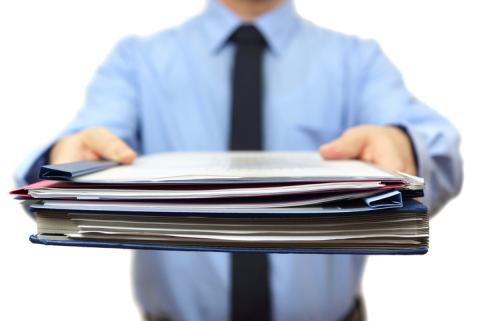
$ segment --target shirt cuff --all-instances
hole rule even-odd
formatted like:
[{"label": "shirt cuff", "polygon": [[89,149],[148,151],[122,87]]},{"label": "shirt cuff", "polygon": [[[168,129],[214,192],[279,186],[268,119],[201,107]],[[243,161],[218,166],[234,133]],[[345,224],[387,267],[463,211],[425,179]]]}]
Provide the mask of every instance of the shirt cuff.
[{"label": "shirt cuff", "polygon": [[417,145],[413,136],[412,130],[403,125],[395,125],[393,126],[401,130],[408,138],[411,146],[417,172],[419,172],[419,165],[417,149],[416,145]]},{"label": "shirt cuff", "polygon": [[425,144],[425,140],[420,132],[410,125],[406,124],[402,124],[400,125],[396,124],[394,126],[400,129],[407,135],[410,140],[415,159],[416,166],[417,170],[416,176],[422,177],[425,181],[424,194],[424,202],[428,208],[431,208],[431,187],[429,184],[431,178],[430,163],[430,155],[426,145]]}]

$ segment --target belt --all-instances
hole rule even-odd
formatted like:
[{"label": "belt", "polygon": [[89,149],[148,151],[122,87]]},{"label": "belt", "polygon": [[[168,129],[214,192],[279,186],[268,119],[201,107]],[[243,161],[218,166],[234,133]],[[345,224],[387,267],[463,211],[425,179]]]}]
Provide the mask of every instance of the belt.
[{"label": "belt", "polygon": [[[366,321],[366,316],[365,307],[363,297],[360,296],[356,298],[352,307],[344,317],[339,320],[341,321]],[[144,313],[143,321],[170,321],[169,317],[163,316],[153,316],[147,313]]]}]

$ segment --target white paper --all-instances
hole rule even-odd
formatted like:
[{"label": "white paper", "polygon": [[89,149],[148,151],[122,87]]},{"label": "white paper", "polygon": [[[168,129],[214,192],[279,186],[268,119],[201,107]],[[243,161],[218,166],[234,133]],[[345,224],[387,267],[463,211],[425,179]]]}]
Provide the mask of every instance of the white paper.
[{"label": "white paper", "polygon": [[80,182],[103,183],[137,183],[197,181],[248,180],[256,181],[295,180],[354,180],[367,179],[398,180],[399,176],[361,161],[351,160],[329,161],[323,160],[318,152],[222,152],[200,153],[176,152],[172,153],[162,153],[140,157],[131,165],[119,166],[95,173],[78,177],[73,181]]},{"label": "white paper", "polygon": [[340,182],[277,186],[261,187],[240,187],[208,189],[203,188],[197,189],[175,189],[174,185],[168,189],[164,189],[157,187],[150,189],[129,189],[119,188],[115,189],[97,188],[37,188],[29,189],[29,193],[32,197],[44,199],[53,198],[76,198],[80,200],[111,199],[109,200],[121,199],[125,200],[140,199],[144,200],[149,199],[187,199],[210,198],[242,197],[257,196],[272,196],[302,194],[334,191],[345,192],[355,190],[378,189],[385,185],[375,181],[373,182]]}]

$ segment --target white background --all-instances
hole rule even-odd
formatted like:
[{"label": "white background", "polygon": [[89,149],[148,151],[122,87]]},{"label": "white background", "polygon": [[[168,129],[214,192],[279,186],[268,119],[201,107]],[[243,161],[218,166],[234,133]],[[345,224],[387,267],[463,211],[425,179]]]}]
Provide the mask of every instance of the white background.
[{"label": "white background", "polygon": [[[81,106],[84,90],[95,69],[118,39],[127,34],[148,34],[180,23],[200,10],[204,1],[111,0],[55,1],[0,0],[0,150],[0,319],[5,320],[114,320],[139,320],[139,315],[131,294],[130,265],[130,252],[123,250],[105,250],[47,247],[29,244],[27,238],[35,229],[34,223],[6,194],[13,184],[12,177],[14,169],[31,151],[45,143],[59,131]],[[332,0],[328,1],[297,1],[297,9],[303,16],[325,27],[379,41],[386,52],[403,73],[408,87],[421,99],[451,119],[463,135],[462,151],[465,163],[465,183],[461,196],[450,203],[431,223],[431,250],[426,256],[410,257],[385,256],[369,258],[363,286],[370,320],[458,320],[479,318],[479,237],[478,188],[480,159],[479,155],[480,63],[480,13],[475,0],[408,0],[398,1],[372,0]]]}]

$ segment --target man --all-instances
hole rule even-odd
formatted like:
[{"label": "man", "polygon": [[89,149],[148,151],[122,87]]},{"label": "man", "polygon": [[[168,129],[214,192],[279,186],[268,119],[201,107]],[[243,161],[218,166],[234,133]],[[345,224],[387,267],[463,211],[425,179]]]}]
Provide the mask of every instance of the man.
[{"label": "man", "polygon": [[[460,190],[462,179],[462,167],[458,149],[459,139],[457,132],[448,121],[418,101],[406,90],[399,73],[383,54],[375,42],[361,40],[317,27],[296,15],[292,2],[279,0],[219,0],[209,2],[205,12],[177,28],[145,38],[128,38],[120,43],[101,67],[88,90],[85,106],[68,128],[56,141],[26,163],[18,172],[19,182],[34,180],[38,166],[48,161],[55,163],[104,158],[124,163],[131,163],[137,155],[176,150],[218,150],[241,149],[290,150],[319,150],[326,159],[358,158],[391,169],[419,175],[426,179],[426,202],[432,211],[437,211]],[[153,320],[222,320],[231,319],[296,320],[360,320],[357,301],[365,257],[346,255],[274,255],[242,258],[225,253],[138,251],[135,255],[134,270],[137,299],[147,318]],[[258,276],[258,284],[250,284],[242,273],[251,268],[251,277]],[[243,287],[243,294],[250,293],[253,300],[236,292]],[[267,299],[264,292],[263,282],[268,282]]]}]

